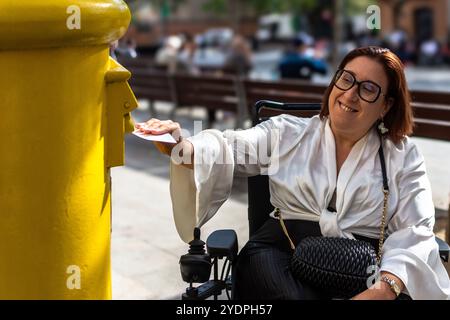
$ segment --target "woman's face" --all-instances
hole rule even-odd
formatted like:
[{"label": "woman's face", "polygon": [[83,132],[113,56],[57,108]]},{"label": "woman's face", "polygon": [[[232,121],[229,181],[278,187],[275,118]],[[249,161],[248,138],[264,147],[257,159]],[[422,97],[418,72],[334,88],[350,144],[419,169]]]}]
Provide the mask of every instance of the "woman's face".
[{"label": "woman's face", "polygon": [[[388,86],[388,79],[382,65],[378,62],[366,56],[361,56],[353,59],[343,68],[348,72],[346,78],[343,79],[344,83],[350,84],[353,76],[358,82],[365,81],[370,81],[381,88],[381,92],[377,100],[371,103],[364,100],[358,95],[358,83],[354,83],[353,87],[346,91],[340,89],[334,85],[328,100],[331,128],[334,134],[350,139],[359,140],[374,124],[379,119],[389,110],[384,94],[386,94]],[[369,83],[360,88],[364,98],[370,95],[371,90],[377,90],[377,88]]]}]

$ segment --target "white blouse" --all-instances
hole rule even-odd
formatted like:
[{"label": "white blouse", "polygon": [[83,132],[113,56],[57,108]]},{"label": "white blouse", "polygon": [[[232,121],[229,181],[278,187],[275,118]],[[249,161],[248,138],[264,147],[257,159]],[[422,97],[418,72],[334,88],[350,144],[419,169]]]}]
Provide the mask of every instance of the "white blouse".
[{"label": "white blouse", "polygon": [[[322,120],[317,116],[310,118],[302,118],[282,114],[247,130],[231,131],[206,130],[188,139],[194,146],[194,171],[171,163],[171,193],[175,223],[180,237],[186,242],[192,240],[193,228],[204,224],[213,216],[230,195],[234,175],[245,176],[268,174],[272,206],[279,208],[284,219],[296,219],[318,221],[323,236],[337,236],[351,238],[356,234],[378,239],[383,205],[382,174],[378,152],[380,140],[374,128],[355,144],[337,175],[334,137],[327,119]],[[399,277],[406,286],[405,292],[415,299],[450,299],[450,280],[440,258],[433,231],[435,212],[424,160],[414,143],[407,137],[396,145],[389,139],[384,140],[383,146],[390,191],[387,216],[388,236],[382,250],[381,271],[387,271]],[[336,212],[331,212],[326,209],[336,188]]]}]

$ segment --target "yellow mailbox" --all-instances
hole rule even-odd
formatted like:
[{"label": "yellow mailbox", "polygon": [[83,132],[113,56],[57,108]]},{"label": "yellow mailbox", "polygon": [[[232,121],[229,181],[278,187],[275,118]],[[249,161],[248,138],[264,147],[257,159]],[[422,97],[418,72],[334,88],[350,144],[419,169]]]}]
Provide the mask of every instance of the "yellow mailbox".
[{"label": "yellow mailbox", "polygon": [[110,168],[124,164],[124,132],[131,130],[129,113],[137,106],[136,99],[127,83],[130,73],[109,57],[109,43],[119,38],[125,33],[130,21],[130,11],[122,0],[0,0],[0,249],[0,299],[111,299],[110,231],[111,227],[111,189]]}]

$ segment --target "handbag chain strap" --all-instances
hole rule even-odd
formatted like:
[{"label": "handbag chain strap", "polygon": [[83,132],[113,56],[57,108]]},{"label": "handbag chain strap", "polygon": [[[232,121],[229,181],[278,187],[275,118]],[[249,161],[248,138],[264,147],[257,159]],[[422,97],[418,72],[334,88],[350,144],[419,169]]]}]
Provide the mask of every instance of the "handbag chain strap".
[{"label": "handbag chain strap", "polygon": [[383,187],[384,198],[383,203],[383,212],[381,222],[380,230],[380,234],[378,247],[377,258],[376,256],[378,266],[380,266],[381,262],[381,255],[382,247],[384,243],[384,234],[386,222],[387,204],[388,202],[389,190],[385,190]]},{"label": "handbag chain strap", "polygon": [[378,247],[377,258],[377,263],[379,267],[381,263],[381,256],[382,248],[384,241],[386,222],[387,210],[389,194],[389,189],[387,175],[386,170],[385,159],[383,149],[383,138],[380,133],[380,145],[378,153],[379,153],[380,163],[382,171],[383,183],[383,192],[384,196],[383,203],[383,210],[380,229],[380,234]]},{"label": "handbag chain strap", "polygon": [[294,250],[295,250],[295,246],[291,238],[290,237],[286,227],[279,208],[275,208],[274,216],[278,218],[279,218],[280,223],[283,230],[283,231],[288,239],[290,244],[291,249]]},{"label": "handbag chain strap", "polygon": [[[383,203],[383,208],[380,229],[380,235],[379,239],[377,256],[376,258],[378,266],[380,265],[381,261],[381,257],[382,247],[384,243],[385,230],[386,222],[387,210],[389,194],[388,180],[387,178],[384,154],[382,146],[383,142],[382,139],[383,139],[380,135],[380,145],[378,153],[379,155],[383,178],[383,196],[384,194]],[[279,218],[280,223],[283,230],[289,241],[291,249],[295,251],[295,246],[288,232],[279,208],[275,208],[274,216]]]}]

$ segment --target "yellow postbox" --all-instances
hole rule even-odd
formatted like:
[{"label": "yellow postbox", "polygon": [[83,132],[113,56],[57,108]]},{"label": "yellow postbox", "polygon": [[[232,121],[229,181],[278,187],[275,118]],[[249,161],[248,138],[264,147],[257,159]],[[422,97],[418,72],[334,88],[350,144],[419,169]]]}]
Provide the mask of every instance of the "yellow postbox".
[{"label": "yellow postbox", "polygon": [[109,44],[125,33],[130,21],[130,11],[122,0],[0,0],[0,244],[0,299],[111,299],[110,231],[111,227],[111,189],[110,168],[124,164],[124,133],[132,129],[129,113],[137,106],[136,100],[127,83],[130,73],[109,57]]}]

